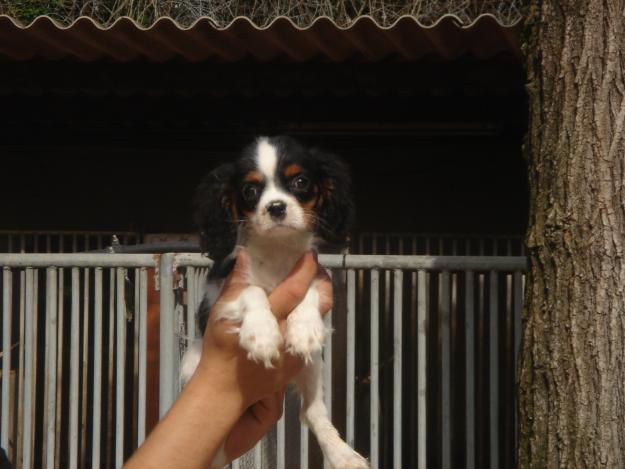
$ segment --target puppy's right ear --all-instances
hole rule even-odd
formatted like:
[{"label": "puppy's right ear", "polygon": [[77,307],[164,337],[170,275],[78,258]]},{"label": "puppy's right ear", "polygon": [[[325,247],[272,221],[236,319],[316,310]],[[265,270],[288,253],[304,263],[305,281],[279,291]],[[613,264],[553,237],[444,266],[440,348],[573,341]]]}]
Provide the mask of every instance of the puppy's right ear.
[{"label": "puppy's right ear", "polygon": [[220,166],[207,175],[196,190],[194,201],[195,209],[194,221],[200,232],[200,244],[202,252],[206,254],[212,259],[217,262],[221,261],[232,252],[236,244],[237,230],[236,208],[234,204],[234,196],[233,179],[235,172],[234,164],[230,163]]}]

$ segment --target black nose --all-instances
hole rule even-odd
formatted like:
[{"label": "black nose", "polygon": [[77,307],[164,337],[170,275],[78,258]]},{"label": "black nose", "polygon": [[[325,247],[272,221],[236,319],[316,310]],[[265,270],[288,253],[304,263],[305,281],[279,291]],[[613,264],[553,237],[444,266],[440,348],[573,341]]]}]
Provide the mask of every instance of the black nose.
[{"label": "black nose", "polygon": [[269,203],[267,207],[267,211],[268,211],[272,218],[280,220],[284,218],[286,214],[286,203],[281,201],[274,201]]}]

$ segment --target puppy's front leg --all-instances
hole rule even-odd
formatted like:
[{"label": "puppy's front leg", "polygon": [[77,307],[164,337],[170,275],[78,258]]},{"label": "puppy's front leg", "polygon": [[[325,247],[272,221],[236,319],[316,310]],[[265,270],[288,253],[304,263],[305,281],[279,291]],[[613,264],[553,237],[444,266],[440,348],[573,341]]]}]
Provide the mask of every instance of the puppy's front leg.
[{"label": "puppy's front leg", "polygon": [[241,294],[238,301],[242,311],[242,319],[239,331],[239,345],[248,352],[247,357],[251,360],[262,363],[268,368],[273,368],[272,361],[279,358],[280,348],[283,340],[275,317],[271,310],[267,296],[264,290],[257,286],[247,286]]},{"label": "puppy's front leg", "polygon": [[291,312],[287,319],[286,342],[288,352],[294,355],[298,355],[305,359],[305,363],[311,363],[313,359],[313,355],[320,352],[324,344],[326,329],[319,310],[319,294],[316,286],[316,282],[313,282],[302,302]]}]

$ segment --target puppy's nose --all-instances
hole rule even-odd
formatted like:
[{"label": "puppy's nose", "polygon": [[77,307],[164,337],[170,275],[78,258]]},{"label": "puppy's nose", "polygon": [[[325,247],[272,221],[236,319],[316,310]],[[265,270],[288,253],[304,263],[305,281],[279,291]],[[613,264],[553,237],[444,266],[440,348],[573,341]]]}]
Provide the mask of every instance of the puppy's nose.
[{"label": "puppy's nose", "polygon": [[267,209],[271,217],[275,219],[280,220],[284,218],[286,214],[286,203],[282,201],[273,201],[268,204]]}]

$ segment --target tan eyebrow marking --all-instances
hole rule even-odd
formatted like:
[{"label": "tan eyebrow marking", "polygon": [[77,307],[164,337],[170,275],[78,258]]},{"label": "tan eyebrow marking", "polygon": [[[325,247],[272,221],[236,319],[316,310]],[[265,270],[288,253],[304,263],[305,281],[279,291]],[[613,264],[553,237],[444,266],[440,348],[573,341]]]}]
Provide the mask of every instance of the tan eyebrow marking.
[{"label": "tan eyebrow marking", "polygon": [[245,175],[244,180],[246,182],[260,183],[263,179],[262,174],[258,171],[253,170],[249,172]]},{"label": "tan eyebrow marking", "polygon": [[290,177],[301,172],[302,172],[302,167],[296,164],[291,164],[285,169],[284,173],[286,177]]}]

